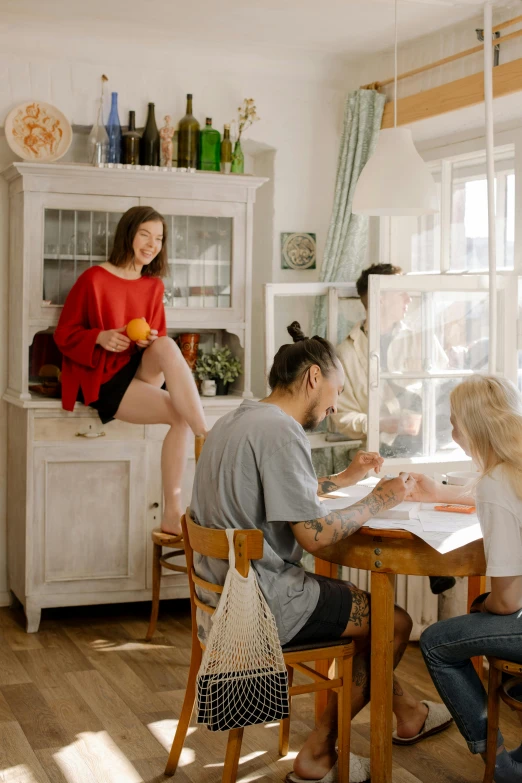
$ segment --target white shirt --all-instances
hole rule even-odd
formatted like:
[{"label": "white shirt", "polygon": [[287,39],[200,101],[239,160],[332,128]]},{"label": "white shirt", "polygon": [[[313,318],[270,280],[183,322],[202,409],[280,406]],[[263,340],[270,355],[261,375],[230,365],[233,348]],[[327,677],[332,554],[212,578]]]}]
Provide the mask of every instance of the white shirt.
[{"label": "white shirt", "polygon": [[516,494],[507,474],[501,466],[497,466],[491,473],[480,480],[476,490],[476,499],[477,513],[484,539],[484,545],[487,568],[486,575],[494,577],[522,576],[522,500]]}]

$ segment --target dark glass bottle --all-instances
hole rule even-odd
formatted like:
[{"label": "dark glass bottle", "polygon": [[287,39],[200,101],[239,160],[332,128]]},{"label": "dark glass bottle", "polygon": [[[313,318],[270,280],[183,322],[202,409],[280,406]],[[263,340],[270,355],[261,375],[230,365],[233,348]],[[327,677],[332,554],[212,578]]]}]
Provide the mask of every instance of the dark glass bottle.
[{"label": "dark glass bottle", "polygon": [[135,128],[135,111],[129,111],[129,122],[128,129],[122,136],[122,145],[123,149],[122,154],[122,162],[125,164],[130,164],[135,165],[140,163],[140,153],[139,155],[141,137]]},{"label": "dark glass bottle", "polygon": [[220,171],[220,151],[221,137],[219,131],[212,128],[212,118],[206,118],[206,124],[205,128],[201,130],[200,134],[199,153],[199,169],[206,171]]},{"label": "dark glass bottle", "polygon": [[178,136],[178,153],[177,164],[178,168],[197,168],[200,125],[192,113],[192,95],[188,93],[186,115],[179,121]]},{"label": "dark glass bottle", "polygon": [[111,109],[108,121],[108,124],[106,128],[109,140],[108,153],[108,163],[121,163],[122,135],[118,112],[118,94],[112,91],[111,100]]},{"label": "dark glass bottle", "polygon": [[232,145],[230,137],[230,125],[225,124],[223,139],[221,143],[221,151],[220,162],[221,172],[227,174],[231,172],[232,154]]},{"label": "dark glass bottle", "polygon": [[149,103],[147,120],[140,144],[140,163],[143,165],[159,166],[160,152],[160,138],[155,119],[154,103]]}]

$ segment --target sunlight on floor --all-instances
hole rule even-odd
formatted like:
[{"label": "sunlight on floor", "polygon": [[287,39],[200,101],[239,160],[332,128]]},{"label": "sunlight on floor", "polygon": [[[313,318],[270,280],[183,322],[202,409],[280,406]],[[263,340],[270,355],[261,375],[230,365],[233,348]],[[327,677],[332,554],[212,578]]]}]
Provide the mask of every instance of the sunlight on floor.
[{"label": "sunlight on floor", "polygon": [[25,764],[21,764],[0,770],[0,780],[4,783],[40,783],[40,780],[34,774],[30,767]]},{"label": "sunlight on floor", "polygon": [[53,754],[56,763],[66,780],[72,783],[80,779],[87,780],[102,780],[106,783],[119,783],[123,780],[127,783],[142,783],[143,779],[125,755],[114,742],[106,730],[98,732],[86,732],[79,735],[76,741]]},{"label": "sunlight on floor", "polygon": [[116,644],[114,642],[102,639],[91,641],[88,646],[95,652],[110,652],[133,651],[146,651],[166,649],[171,650],[173,645],[167,644],[157,644],[148,642],[130,641]]}]

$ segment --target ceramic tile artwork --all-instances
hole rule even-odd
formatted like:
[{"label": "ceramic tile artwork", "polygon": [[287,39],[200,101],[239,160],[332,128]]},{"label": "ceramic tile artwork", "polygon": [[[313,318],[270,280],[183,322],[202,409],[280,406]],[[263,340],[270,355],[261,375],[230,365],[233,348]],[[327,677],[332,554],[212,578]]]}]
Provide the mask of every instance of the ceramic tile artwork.
[{"label": "ceramic tile artwork", "polygon": [[281,268],[297,270],[316,269],[316,237],[315,233],[301,232],[285,232],[281,234]]}]

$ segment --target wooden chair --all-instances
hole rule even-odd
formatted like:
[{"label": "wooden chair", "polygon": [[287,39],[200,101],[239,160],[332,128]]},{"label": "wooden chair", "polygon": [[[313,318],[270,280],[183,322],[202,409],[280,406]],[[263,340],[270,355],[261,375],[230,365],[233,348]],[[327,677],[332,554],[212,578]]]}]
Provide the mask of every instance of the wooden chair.
[{"label": "wooden chair", "polygon": [[[152,603],[149,624],[145,639],[150,642],[155,632],[158,617],[160,596],[162,570],[163,568],[180,573],[187,573],[187,567],[178,565],[170,562],[173,558],[182,557],[185,553],[183,535],[177,536],[163,532],[159,526],[152,530],[151,536],[153,544],[152,569]],[[205,440],[204,436],[195,436],[195,460],[197,465]],[[163,547],[176,550],[163,555]]]},{"label": "wooden chair", "polygon": [[[513,698],[510,693],[514,687],[522,685],[522,665],[498,658],[488,656],[489,666],[488,697],[488,720],[486,769],[482,783],[493,783],[494,773],[497,751],[497,737],[499,726],[500,699],[514,710],[522,712],[522,702]],[[502,678],[503,673],[514,675],[516,677],[503,683]]]},{"label": "wooden chair", "polygon": [[[338,694],[338,710],[339,732],[338,748],[339,760],[339,783],[348,783],[351,716],[351,689],[354,646],[350,639],[327,643],[283,648],[284,658],[288,673],[290,697],[307,693],[314,693],[325,690],[336,690]],[[165,775],[173,775],[177,768],[194,707],[196,692],[196,679],[200,666],[204,647],[198,639],[196,612],[197,607],[211,615],[215,610],[196,597],[195,585],[218,594],[222,592],[222,586],[208,582],[197,576],[193,568],[193,553],[228,561],[229,545],[225,531],[205,528],[198,525],[191,519],[188,509],[182,524],[189,579],[192,621],[192,652],[185,698],[165,771]],[[263,533],[258,530],[237,530],[234,536],[236,567],[241,575],[247,576],[251,560],[261,559],[263,552]],[[243,728],[229,731],[222,779],[223,783],[234,783],[236,779],[243,733]],[[322,661],[335,658],[337,662],[337,677],[330,679],[304,663],[312,661]],[[281,756],[287,755],[289,747],[290,716],[280,722],[279,741],[279,752]],[[312,680],[310,684],[292,685],[294,669]]]}]

